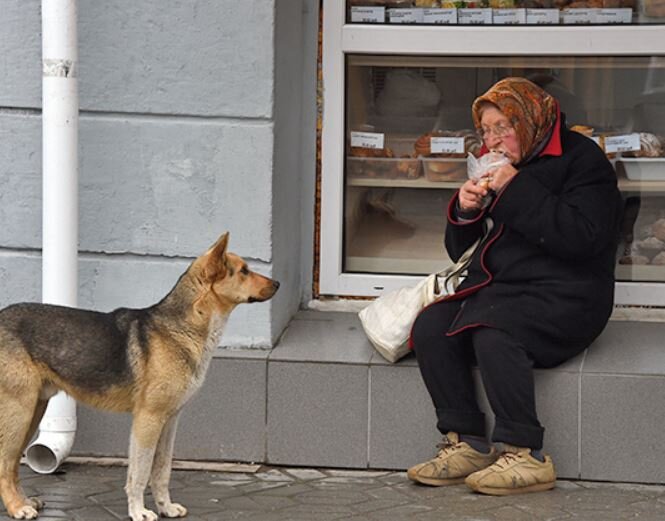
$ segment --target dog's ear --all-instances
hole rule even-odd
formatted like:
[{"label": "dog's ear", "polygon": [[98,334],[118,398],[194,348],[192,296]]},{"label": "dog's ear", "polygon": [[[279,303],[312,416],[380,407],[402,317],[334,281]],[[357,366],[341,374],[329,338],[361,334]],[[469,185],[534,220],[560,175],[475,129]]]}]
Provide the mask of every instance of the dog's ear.
[{"label": "dog's ear", "polygon": [[226,275],[226,254],[229,238],[229,232],[225,232],[220,237],[212,247],[205,254],[204,270],[205,278],[209,281],[213,281],[222,278]]}]

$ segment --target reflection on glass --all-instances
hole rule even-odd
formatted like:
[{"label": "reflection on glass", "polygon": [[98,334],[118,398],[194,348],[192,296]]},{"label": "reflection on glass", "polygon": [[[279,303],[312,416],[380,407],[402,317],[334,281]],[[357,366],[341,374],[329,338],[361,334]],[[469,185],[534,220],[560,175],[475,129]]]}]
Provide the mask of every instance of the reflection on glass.
[{"label": "reflection on glass", "polygon": [[424,274],[443,268],[449,262],[443,247],[446,206],[452,195],[466,178],[466,154],[477,155],[481,144],[471,120],[470,107],[473,100],[503,76],[525,76],[553,94],[560,101],[568,126],[596,141],[613,164],[625,199],[625,215],[617,257],[617,280],[665,280],[665,57],[399,57],[355,55],[347,57],[346,130],[347,139],[345,180],[344,271],[350,272]]}]

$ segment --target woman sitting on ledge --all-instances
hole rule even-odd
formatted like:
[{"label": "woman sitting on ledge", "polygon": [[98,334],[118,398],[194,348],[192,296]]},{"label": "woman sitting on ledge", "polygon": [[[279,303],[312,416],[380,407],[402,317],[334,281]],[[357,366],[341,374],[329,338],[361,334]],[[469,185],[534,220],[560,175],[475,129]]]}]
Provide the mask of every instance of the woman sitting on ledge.
[{"label": "woman sitting on ledge", "polygon": [[[466,181],[449,204],[445,244],[451,258],[456,261],[471,244],[484,234],[487,219],[494,225],[474,254],[466,278],[454,294],[422,310],[414,325],[411,339],[424,382],[433,401],[443,442],[436,458],[408,469],[410,480],[436,487],[465,482],[475,492],[500,495],[553,489],[556,477],[552,459],[541,452],[544,432],[536,413],[533,369],[554,367],[582,352],[601,333],[609,318],[613,304],[615,255],[622,205],[614,170],[599,147],[592,140],[567,129],[557,101],[543,89],[523,78],[508,78],[498,82],[472,104],[472,117],[484,143],[483,152],[496,151],[506,156],[511,163],[496,168],[484,182]],[[485,418],[477,404],[471,370],[477,364],[496,422],[490,441],[502,443],[499,451],[486,439]]]}]

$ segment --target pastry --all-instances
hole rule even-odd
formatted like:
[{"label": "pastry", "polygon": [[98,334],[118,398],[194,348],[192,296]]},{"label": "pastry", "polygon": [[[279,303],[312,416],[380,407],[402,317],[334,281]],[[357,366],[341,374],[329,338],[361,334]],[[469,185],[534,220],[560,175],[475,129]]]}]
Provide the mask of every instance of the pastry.
[{"label": "pastry", "polygon": [[661,157],[665,155],[663,140],[654,134],[643,132],[639,133],[640,139],[640,151],[630,151],[621,153],[625,157]]},{"label": "pastry", "polygon": [[574,125],[569,129],[571,130],[579,133],[586,136],[587,137],[592,137],[594,130],[594,128],[589,126],[583,125]]},{"label": "pastry", "polygon": [[639,247],[644,250],[658,251],[662,251],[665,247],[665,242],[655,237],[649,237],[635,244]]},{"label": "pastry", "polygon": [[391,148],[378,149],[359,147],[350,147],[350,154],[352,157],[373,158],[393,158],[394,154]]},{"label": "pastry", "polygon": [[661,218],[655,222],[651,226],[651,232],[653,236],[662,241],[665,241],[665,219]]},{"label": "pastry", "polygon": [[[469,152],[477,156],[482,145],[477,135],[473,131],[464,130],[462,131],[436,131],[431,133],[427,133],[419,137],[414,146],[415,155],[425,157],[456,158],[465,158]],[[431,153],[431,137],[464,137],[464,153]]]},{"label": "pastry", "polygon": [[409,156],[404,156],[401,161],[397,162],[397,168],[398,174],[400,178],[412,179],[416,179],[420,176],[419,167],[419,161],[415,160]]},{"label": "pastry", "polygon": [[665,265],[665,252],[660,252],[651,260],[651,264],[658,265]]},{"label": "pastry", "polygon": [[643,11],[646,16],[655,17],[665,17],[665,0],[643,0]]},{"label": "pastry", "polygon": [[619,258],[618,263],[622,265],[645,265],[649,264],[649,258],[645,256],[641,255],[626,255]]}]

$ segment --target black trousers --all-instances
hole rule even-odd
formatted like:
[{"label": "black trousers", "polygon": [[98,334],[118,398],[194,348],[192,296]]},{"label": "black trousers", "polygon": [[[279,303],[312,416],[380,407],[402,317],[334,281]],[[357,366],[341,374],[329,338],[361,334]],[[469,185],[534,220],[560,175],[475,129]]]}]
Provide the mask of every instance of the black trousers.
[{"label": "black trousers", "polygon": [[478,366],[487,397],[496,419],[494,430],[491,437],[492,441],[536,449],[542,448],[544,428],[540,425],[536,412],[533,373],[533,362],[522,345],[504,331],[487,327],[475,327],[449,337],[445,333],[460,308],[461,303],[452,301],[436,304],[424,310],[417,319],[412,330],[412,336],[415,352],[423,379],[435,406],[438,420],[437,427],[444,434],[450,431],[470,435],[486,437],[485,417],[478,407],[471,370],[474,365]]}]

